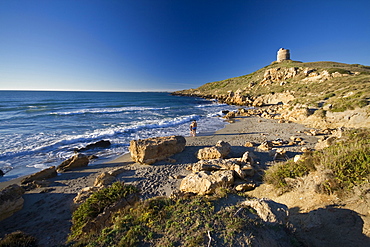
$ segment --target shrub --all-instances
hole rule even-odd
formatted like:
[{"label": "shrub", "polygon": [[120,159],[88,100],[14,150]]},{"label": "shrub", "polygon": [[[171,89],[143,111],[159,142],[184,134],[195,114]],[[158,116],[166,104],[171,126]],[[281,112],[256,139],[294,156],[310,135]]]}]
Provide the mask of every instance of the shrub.
[{"label": "shrub", "polygon": [[0,247],[35,247],[37,246],[37,242],[36,238],[25,233],[20,231],[17,231],[6,235],[3,239],[0,240]]},{"label": "shrub", "polygon": [[[209,240],[209,233],[214,241],[221,244],[217,246],[234,246],[237,242],[239,238],[243,239],[245,234],[249,235],[253,229],[258,232],[259,226],[262,222],[254,217],[250,217],[251,212],[249,210],[233,206],[216,210],[216,207],[220,207],[220,198],[212,197],[195,196],[190,198],[180,198],[174,199],[162,197],[158,197],[140,202],[133,207],[124,209],[118,213],[112,226],[104,229],[97,236],[93,236],[88,242],[83,242],[84,246],[195,246],[206,246]],[[74,247],[82,244],[82,241],[74,243]],[[244,198],[233,194],[233,198],[238,196],[244,200]],[[226,198],[231,194],[226,194]]]},{"label": "shrub", "polygon": [[272,184],[279,188],[286,188],[287,184],[284,178],[294,178],[303,176],[314,170],[319,166],[329,169],[333,172],[333,183],[324,184],[323,187],[327,187],[326,191],[345,190],[369,180],[370,172],[370,129],[358,129],[346,132],[342,140],[331,146],[323,150],[314,152],[304,159],[296,163],[290,160],[284,163],[277,164],[266,171],[264,178],[265,182]]},{"label": "shrub", "polygon": [[102,189],[98,191],[93,194],[73,212],[72,219],[72,224],[70,240],[71,240],[81,235],[83,226],[89,221],[93,219],[101,213],[102,213],[105,208],[117,202],[121,199],[126,197],[132,194],[138,193],[138,189],[136,187],[128,185],[127,187],[120,182],[115,182],[109,187]]}]

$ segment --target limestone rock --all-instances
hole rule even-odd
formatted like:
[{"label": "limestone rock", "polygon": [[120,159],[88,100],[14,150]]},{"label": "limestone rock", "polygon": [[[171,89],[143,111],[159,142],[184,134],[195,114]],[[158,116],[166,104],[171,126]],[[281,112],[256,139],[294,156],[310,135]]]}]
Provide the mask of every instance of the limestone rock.
[{"label": "limestone rock", "polygon": [[233,171],[227,170],[223,170],[221,171],[217,171],[213,173],[207,172],[202,171],[198,173],[193,173],[186,176],[182,181],[180,185],[180,190],[184,192],[190,192],[195,193],[200,195],[211,194],[215,191],[216,188],[221,186],[230,185],[234,183]]},{"label": "limestone rock", "polygon": [[258,146],[258,149],[265,151],[271,150],[273,146],[274,145],[270,142],[272,141],[266,141],[262,143]]},{"label": "limestone rock", "polygon": [[116,177],[112,175],[109,174],[109,172],[103,172],[96,178],[94,182],[94,186],[101,187],[107,186],[115,181]]},{"label": "limestone rock", "polygon": [[285,225],[288,221],[288,208],[286,205],[275,202],[269,199],[264,198],[262,199],[258,199],[245,201],[241,203],[241,205],[250,207],[254,209],[262,220],[268,223],[275,224],[280,224]]},{"label": "limestone rock", "polygon": [[249,163],[251,165],[255,164],[254,163],[254,158],[252,158],[256,156],[251,152],[248,151],[244,153],[241,159],[241,161],[245,163]]},{"label": "limestone rock", "polygon": [[86,155],[80,154],[75,154],[75,155],[63,162],[56,168],[57,172],[62,172],[71,170],[75,168],[85,167],[88,165],[89,161],[88,157]]},{"label": "limestone rock", "polygon": [[185,147],[186,143],[186,139],[182,136],[171,136],[167,137],[150,138],[142,140],[141,139],[137,140],[131,140],[129,150],[131,154],[131,158],[136,162],[146,164],[152,164],[158,161],[163,160],[175,154],[183,151]]},{"label": "limestone rock", "polygon": [[213,147],[207,147],[199,150],[197,154],[197,158],[200,160],[213,159],[225,158],[229,153],[231,149],[231,145],[229,143],[222,141],[218,141],[216,145]]},{"label": "limestone rock", "polygon": [[23,208],[24,199],[22,197],[25,191],[23,188],[16,184],[14,184],[8,186],[0,191],[0,221],[11,216],[12,215]]},{"label": "limestone rock", "polygon": [[44,180],[49,178],[56,177],[57,175],[56,169],[55,166],[54,166],[47,168],[43,170],[28,176],[21,181],[21,184],[25,184],[38,180]]},{"label": "limestone rock", "polygon": [[255,189],[256,185],[252,183],[241,183],[243,184],[238,184],[235,188],[235,190],[239,192],[250,191],[254,189]]}]

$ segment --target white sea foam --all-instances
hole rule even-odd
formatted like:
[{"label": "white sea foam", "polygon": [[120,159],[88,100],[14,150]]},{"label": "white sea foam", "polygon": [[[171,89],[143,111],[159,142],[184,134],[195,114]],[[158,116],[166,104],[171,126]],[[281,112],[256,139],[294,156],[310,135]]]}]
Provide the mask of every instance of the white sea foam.
[{"label": "white sea foam", "polygon": [[[134,102],[132,97],[128,100],[122,100],[121,95],[117,95],[110,107],[101,107],[113,101],[109,98],[90,98],[80,104],[76,99],[65,100],[66,94],[56,93],[62,99],[60,103],[51,96],[42,101],[49,107],[44,107],[41,102],[31,103],[26,107],[20,108],[19,112],[6,111],[10,118],[5,119],[7,125],[0,126],[0,169],[6,169],[11,170],[1,181],[12,176],[25,175],[29,172],[34,172],[53,165],[57,165],[74,154],[74,149],[84,147],[89,144],[102,140],[108,140],[112,143],[111,148],[91,151],[101,157],[113,157],[128,152],[129,142],[134,139],[143,139],[151,137],[174,135],[189,135],[189,124],[192,119],[196,119],[198,123],[198,132],[202,133],[215,131],[223,127],[225,123],[219,118],[222,114],[222,110],[232,110],[236,107],[204,101],[202,104],[203,99],[197,99],[182,97],[174,97],[163,94],[150,98],[152,94],[143,94],[142,98],[134,98],[138,106],[113,107],[119,105],[129,105]],[[42,114],[34,113],[28,109],[46,109]],[[49,105],[49,98],[54,99]],[[90,97],[96,97],[95,93]]]},{"label": "white sea foam", "polygon": [[99,108],[87,109],[83,109],[72,111],[51,112],[50,115],[71,115],[90,114],[104,114],[117,113],[126,112],[145,111],[155,111],[167,109],[168,107],[161,108],[143,107],[121,107],[117,108]]}]

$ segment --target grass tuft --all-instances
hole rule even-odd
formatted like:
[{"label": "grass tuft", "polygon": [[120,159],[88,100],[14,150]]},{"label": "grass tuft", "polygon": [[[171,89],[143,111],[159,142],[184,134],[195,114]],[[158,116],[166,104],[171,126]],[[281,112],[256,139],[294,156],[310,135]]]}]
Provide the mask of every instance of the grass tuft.
[{"label": "grass tuft", "polygon": [[370,129],[358,129],[346,132],[342,140],[324,150],[316,151],[309,155],[304,159],[296,163],[290,160],[284,163],[278,164],[266,171],[264,178],[266,182],[274,185],[279,188],[286,188],[287,184],[284,178],[294,178],[306,175],[317,167],[323,167],[332,171],[333,176],[332,181],[329,181],[321,186],[326,192],[341,191],[349,189],[356,185],[369,181],[370,171]]}]

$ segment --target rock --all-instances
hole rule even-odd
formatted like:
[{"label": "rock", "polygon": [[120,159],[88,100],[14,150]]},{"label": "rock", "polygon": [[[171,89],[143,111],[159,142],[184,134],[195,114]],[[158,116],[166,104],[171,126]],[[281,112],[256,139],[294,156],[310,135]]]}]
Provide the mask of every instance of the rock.
[{"label": "rock", "polygon": [[94,182],[94,186],[99,187],[103,187],[109,185],[115,181],[116,177],[109,174],[109,172],[103,172],[96,178]]},{"label": "rock", "polygon": [[225,117],[227,119],[235,118],[236,117],[236,113],[232,111],[231,111],[227,113]]},{"label": "rock", "polygon": [[334,136],[331,136],[326,139],[320,142],[319,142],[315,145],[315,149],[317,150],[321,150],[330,146],[335,143],[335,140],[338,139]]},{"label": "rock", "polygon": [[163,160],[175,154],[183,151],[185,147],[186,143],[186,139],[182,136],[171,136],[167,137],[150,138],[142,140],[141,139],[137,140],[131,140],[129,150],[131,154],[131,158],[136,162],[144,164],[152,164],[158,161]]},{"label": "rock", "polygon": [[86,187],[82,189],[81,190],[73,200],[74,204],[78,205],[84,202],[88,198],[95,192],[99,190],[99,188],[97,187]]},{"label": "rock", "polygon": [[252,104],[254,107],[258,107],[263,106],[263,101],[264,101],[262,97],[258,97],[258,98],[254,100]]},{"label": "rock", "polygon": [[272,141],[266,141],[262,143],[258,146],[258,149],[265,151],[271,150],[273,146],[274,145],[270,142]]},{"label": "rock", "polygon": [[0,177],[4,176],[5,174],[0,168]]},{"label": "rock", "polygon": [[250,163],[248,164],[252,165],[254,164],[254,160],[252,156],[256,156],[254,154],[248,151],[244,153],[241,159],[241,161],[245,163]]},{"label": "rock", "polygon": [[229,185],[233,184],[234,180],[233,171],[227,170],[217,171],[213,173],[207,172],[202,171],[198,173],[193,173],[186,176],[181,182],[180,186],[180,190],[184,192],[190,192],[201,195],[211,194],[214,193],[215,189],[222,186]]},{"label": "rock", "polygon": [[293,159],[293,160],[296,164],[299,160],[303,160],[303,155],[295,155]]},{"label": "rock", "polygon": [[231,149],[231,145],[229,143],[222,141],[218,141],[216,145],[213,147],[207,147],[199,150],[197,154],[197,158],[200,160],[213,159],[225,158],[229,153]]},{"label": "rock", "polygon": [[254,189],[255,189],[256,185],[252,183],[244,183],[237,185],[235,188],[235,190],[239,192],[250,191]]},{"label": "rock", "polygon": [[286,150],[282,148],[275,148],[277,149],[273,149],[269,151],[269,155],[274,158],[272,159],[274,160],[287,160],[288,158],[286,154]]},{"label": "rock", "polygon": [[29,176],[28,176],[21,181],[21,184],[25,184],[29,183],[33,181],[40,180],[44,180],[49,178],[56,177],[57,175],[56,169],[55,166],[53,166],[48,168],[33,174]]},{"label": "rock", "polygon": [[255,143],[253,142],[246,142],[244,145],[244,147],[254,147],[255,145]]},{"label": "rock", "polygon": [[108,174],[112,176],[116,176],[124,172],[125,170],[126,172],[126,168],[125,167],[121,167],[116,169],[115,169],[108,172]]},{"label": "rock", "polygon": [[192,172],[197,173],[195,172],[206,171],[216,171],[221,169],[221,167],[218,162],[216,162],[213,160],[201,160],[198,162],[193,164],[191,167]]},{"label": "rock", "polygon": [[82,154],[75,154],[75,155],[63,162],[57,167],[56,171],[58,172],[62,172],[74,169],[75,168],[85,167],[88,165],[89,161],[88,157]]},{"label": "rock", "polygon": [[11,216],[12,215],[23,208],[24,199],[22,197],[25,191],[23,188],[16,184],[14,184],[8,186],[0,191],[0,221]]},{"label": "rock", "polygon": [[241,205],[250,207],[254,209],[262,220],[268,223],[275,224],[280,224],[285,225],[288,221],[288,208],[286,205],[275,202],[269,199],[264,198],[262,199],[256,199],[242,202]]},{"label": "rock", "polygon": [[95,143],[89,144],[86,147],[75,150],[79,152],[88,150],[98,148],[108,148],[111,144],[112,143],[108,140],[102,140]]}]

